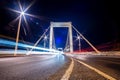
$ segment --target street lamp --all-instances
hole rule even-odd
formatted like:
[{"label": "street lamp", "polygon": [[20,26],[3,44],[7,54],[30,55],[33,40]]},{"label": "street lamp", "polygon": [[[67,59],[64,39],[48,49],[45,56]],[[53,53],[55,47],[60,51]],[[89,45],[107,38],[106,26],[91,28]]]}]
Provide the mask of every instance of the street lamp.
[{"label": "street lamp", "polygon": [[28,25],[25,15],[27,15],[33,17],[37,17],[35,15],[29,14],[25,12],[32,6],[34,2],[33,2],[23,10],[23,8],[19,0],[18,2],[20,10],[16,10],[9,8],[8,7],[9,10],[14,12],[20,14],[15,20],[12,21],[15,21],[19,19],[17,32],[16,41],[15,49],[14,56],[16,56],[18,47],[18,44],[20,31],[21,21],[23,17],[24,20],[27,27]]},{"label": "street lamp", "polygon": [[46,42],[48,38],[45,34],[44,39],[44,49],[46,46]]},{"label": "street lamp", "polygon": [[16,40],[16,44],[15,49],[14,56],[16,56],[18,47],[19,36],[20,32],[21,20],[25,13],[23,12],[25,11],[21,11],[20,13],[20,17],[18,25],[17,35]]},{"label": "street lamp", "polygon": [[80,39],[80,36],[77,36],[77,39]]},{"label": "street lamp", "polygon": [[81,43],[80,39],[81,39],[80,35],[77,35],[77,40],[79,40],[79,50],[81,53]]},{"label": "street lamp", "polygon": [[23,15],[25,14],[24,11],[23,12],[22,10],[21,15],[25,16]]},{"label": "street lamp", "polygon": [[47,36],[45,34],[44,40],[47,40]]}]

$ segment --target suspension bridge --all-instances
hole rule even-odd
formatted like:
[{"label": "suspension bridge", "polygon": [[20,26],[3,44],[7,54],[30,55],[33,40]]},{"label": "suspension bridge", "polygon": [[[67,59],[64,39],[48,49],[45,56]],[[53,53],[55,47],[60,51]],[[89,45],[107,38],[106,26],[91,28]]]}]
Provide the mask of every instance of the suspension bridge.
[{"label": "suspension bridge", "polygon": [[[97,53],[95,54],[99,54],[100,52],[100,51],[96,49],[94,45],[91,45],[93,44],[88,41],[90,40],[86,40],[88,39],[84,37],[72,24],[72,22],[51,22],[50,25],[45,31],[33,45],[29,45],[24,43],[18,43],[18,48],[20,47],[27,48],[25,49],[29,48],[30,49],[26,51],[25,54],[28,55],[32,54],[34,49],[38,50],[42,50],[41,54],[42,53],[43,53],[47,51],[48,52],[53,52],[51,53],[55,52],[59,53],[60,52],[56,46],[58,44],[55,44],[54,29],[55,28],[68,28],[67,32],[68,31],[65,43],[65,47],[63,48],[62,49],[62,50],[65,54],[66,52],[69,53],[67,52],[72,53],[74,53],[74,48],[73,44],[74,46],[74,41],[77,39],[79,41],[78,46],[79,51],[81,51],[81,45],[82,47],[81,43],[81,39],[86,41],[87,44],[89,44],[89,46],[93,48],[93,50]],[[6,46],[10,45],[15,46],[16,43],[12,42],[10,44],[10,41],[6,41],[6,42],[3,40],[1,40],[0,43],[4,44],[5,45],[6,43]],[[43,43],[44,47],[39,47],[38,44],[41,43],[42,39],[44,41]],[[19,51],[16,47],[15,50],[14,55],[18,54],[16,53],[18,52],[19,54]],[[48,44],[48,43],[45,43],[49,40],[49,47],[47,49],[46,44]],[[74,37],[73,35],[73,30],[75,35],[76,34],[76,36],[75,36],[76,38],[72,38]],[[13,43],[15,44],[12,44]]]},{"label": "suspension bridge", "polygon": [[[0,47],[4,48],[0,50],[0,79],[5,80],[120,80],[120,52],[111,51],[109,52],[104,53],[100,51],[82,34],[80,32],[72,23],[73,22],[50,22],[50,24],[48,27],[43,33],[36,41],[35,43],[26,42],[21,40],[19,40],[20,30],[20,26],[25,25],[27,29],[29,26],[26,15],[27,16],[39,19],[43,19],[45,17],[38,16],[31,14],[27,13],[29,8],[36,2],[34,1],[29,5],[25,7],[26,6],[21,5],[21,1],[17,0],[18,2],[19,10],[17,10],[9,8],[7,9],[18,14],[18,17],[8,24],[11,26],[15,25],[18,20],[18,27],[17,32],[16,39],[9,38],[5,39],[4,38],[0,38]],[[61,42],[65,42],[64,47],[58,47],[56,43],[55,33],[55,29],[53,28],[67,28],[67,32],[66,41],[65,40],[59,41]],[[81,43],[81,39],[85,41],[94,51],[95,52],[89,52],[92,54],[87,55],[85,51],[85,54],[76,54],[74,48],[75,43],[76,39],[78,43],[77,45],[79,53],[81,53],[81,47],[83,46]],[[25,35],[27,34],[24,27],[23,31],[24,30]],[[6,56],[6,54],[9,54],[13,56]],[[11,48],[13,49],[7,49],[7,47]],[[24,54],[20,56],[19,54]],[[37,54],[38,55],[33,55],[33,54]],[[42,45],[44,46],[40,46],[40,44]],[[21,22],[25,21],[24,22],[24,23]],[[100,54],[103,53],[102,55]]]},{"label": "suspension bridge", "polygon": [[[45,41],[47,37],[46,36],[47,31],[49,31],[50,35],[49,33],[50,36],[49,41],[49,47],[50,51],[52,49],[57,49],[55,45],[57,45],[55,43],[54,32],[53,28],[55,27],[59,28],[60,27],[64,27],[68,28],[68,33],[65,47],[63,50],[66,51],[70,51],[68,52],[73,53],[74,52],[73,47],[73,43],[74,45],[73,41],[73,37],[72,30],[75,30],[77,35],[77,37],[79,40],[79,47],[81,47],[80,41],[80,37],[81,38],[87,42],[95,51],[97,53],[101,53],[93,46],[95,45],[93,45],[88,41],[90,40],[88,40],[74,27],[71,22],[52,22],[50,23],[50,27],[48,27],[48,28],[38,40],[34,45],[34,47],[37,46],[37,45],[43,37],[44,39],[44,48],[45,46]],[[49,30],[50,28],[50,32]],[[32,49],[31,50],[32,52]]]}]

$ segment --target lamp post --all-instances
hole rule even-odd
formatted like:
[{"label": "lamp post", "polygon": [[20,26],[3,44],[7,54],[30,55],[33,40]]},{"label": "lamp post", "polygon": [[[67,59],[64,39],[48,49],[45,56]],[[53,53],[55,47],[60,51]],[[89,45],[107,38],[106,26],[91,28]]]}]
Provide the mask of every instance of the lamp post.
[{"label": "lamp post", "polygon": [[26,13],[29,8],[33,5],[35,1],[33,1],[29,4],[31,5],[28,5],[24,10],[23,7],[20,2],[20,0],[18,0],[18,3],[20,10],[17,10],[9,8],[7,9],[14,12],[20,14],[16,19],[11,22],[13,22],[17,21],[19,18],[18,29],[17,30],[16,43],[15,49],[14,56],[16,56],[18,47],[18,44],[20,31],[20,29],[22,17],[25,22],[27,28],[29,26],[27,20],[25,16],[27,15],[28,16],[40,19],[42,19],[38,16],[34,15],[27,13]]},{"label": "lamp post", "polygon": [[22,16],[24,16],[24,12],[22,11],[20,14],[20,16],[18,26],[16,39],[16,44],[15,49],[14,56],[16,56],[18,47],[19,36],[20,32],[21,22]]},{"label": "lamp post", "polygon": [[79,46],[78,44],[79,48],[80,53],[81,51],[81,42],[80,41],[81,37],[79,36],[77,36],[77,38],[79,41]]},{"label": "lamp post", "polygon": [[44,39],[44,49],[46,46],[47,36],[45,34]]}]

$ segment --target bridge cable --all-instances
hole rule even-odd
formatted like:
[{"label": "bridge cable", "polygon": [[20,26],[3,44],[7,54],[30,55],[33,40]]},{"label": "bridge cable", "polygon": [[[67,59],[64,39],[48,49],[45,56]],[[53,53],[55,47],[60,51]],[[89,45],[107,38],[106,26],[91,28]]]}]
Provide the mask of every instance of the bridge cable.
[{"label": "bridge cable", "polygon": [[68,46],[69,46],[68,42],[69,34],[68,35],[69,31],[70,30],[68,30],[66,43],[64,51],[67,50]]},{"label": "bridge cable", "polygon": [[73,29],[86,41],[96,52],[96,53],[100,53],[99,49],[98,51],[97,48],[94,47],[83,35],[72,25]]},{"label": "bridge cable", "polygon": [[41,37],[37,40],[33,47],[32,47],[28,53],[25,53],[29,55],[32,51],[38,44],[40,41],[45,35],[49,29],[51,27],[48,27]]}]

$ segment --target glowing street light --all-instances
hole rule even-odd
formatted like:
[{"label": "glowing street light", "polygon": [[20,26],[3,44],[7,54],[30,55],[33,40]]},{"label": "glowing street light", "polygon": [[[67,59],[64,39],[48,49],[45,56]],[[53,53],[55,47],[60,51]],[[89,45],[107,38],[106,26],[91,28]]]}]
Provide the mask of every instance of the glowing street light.
[{"label": "glowing street light", "polygon": [[44,40],[47,40],[47,36],[45,34]]},{"label": "glowing street light", "polygon": [[14,21],[13,19],[13,22],[17,21],[19,18],[18,27],[16,39],[16,44],[15,49],[14,56],[16,56],[18,47],[18,44],[20,31],[21,22],[22,18],[23,18],[27,27],[28,27],[28,25],[25,15],[27,15],[33,17],[37,17],[37,16],[30,14],[26,13],[27,10],[33,5],[34,1],[28,6],[23,10],[22,6],[20,2],[20,0],[18,0],[18,4],[19,4],[20,11],[18,10],[16,10],[8,8],[9,10],[14,12],[20,14]]},{"label": "glowing street light", "polygon": [[80,36],[77,36],[77,39],[80,39]]},{"label": "glowing street light", "polygon": [[25,13],[22,11],[21,14],[22,15],[24,16]]},{"label": "glowing street light", "polygon": [[20,29],[22,16],[24,17],[24,13],[25,14],[21,6],[20,1],[19,3],[20,9],[21,9],[19,22],[18,25],[17,35],[16,40],[16,44],[15,49],[14,56],[16,56],[18,47],[18,43],[19,39]]},{"label": "glowing street light", "polygon": [[46,46],[46,42],[48,38],[45,34],[44,39],[44,49]]},{"label": "glowing street light", "polygon": [[80,35],[77,35],[77,40],[79,40],[79,51],[81,51],[81,43],[80,39],[81,39]]}]

